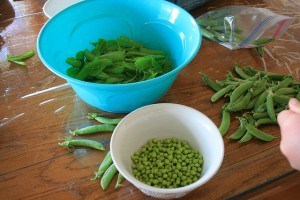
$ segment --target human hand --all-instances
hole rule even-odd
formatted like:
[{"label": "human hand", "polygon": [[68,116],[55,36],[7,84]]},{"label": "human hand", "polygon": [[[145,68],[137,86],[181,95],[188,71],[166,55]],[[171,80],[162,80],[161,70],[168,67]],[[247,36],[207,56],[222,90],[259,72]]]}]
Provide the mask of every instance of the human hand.
[{"label": "human hand", "polygon": [[288,160],[291,166],[295,169],[300,170],[300,115],[300,102],[296,99],[292,98],[289,102],[289,110],[285,110],[279,113],[277,119],[281,132],[281,138],[280,149],[283,154]]}]

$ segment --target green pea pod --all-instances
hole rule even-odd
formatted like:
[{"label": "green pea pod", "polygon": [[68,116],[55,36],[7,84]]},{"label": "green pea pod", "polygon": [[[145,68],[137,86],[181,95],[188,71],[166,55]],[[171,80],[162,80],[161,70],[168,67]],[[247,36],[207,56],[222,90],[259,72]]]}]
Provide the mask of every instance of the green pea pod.
[{"label": "green pea pod", "polygon": [[267,85],[268,79],[267,75],[266,77],[265,75],[260,82],[259,80],[259,82],[255,87],[253,91],[253,96],[256,96],[262,93],[265,89]]},{"label": "green pea pod", "polygon": [[277,137],[275,137],[273,136],[260,130],[249,124],[245,124],[245,126],[248,132],[250,133],[257,138],[262,140],[265,141],[271,141]]},{"label": "green pea pod", "polygon": [[251,81],[247,82],[241,84],[234,90],[233,91],[230,97],[230,102],[234,103],[242,94],[252,87],[254,83]]},{"label": "green pea pod", "polygon": [[264,118],[268,118],[269,116],[270,115],[266,112],[254,112],[256,113],[252,113],[254,114],[252,115],[255,120],[258,120]]},{"label": "green pea pod", "polygon": [[113,131],[115,128],[115,126],[111,124],[100,124],[98,125],[94,125],[86,127],[79,129],[74,130],[76,131],[70,131],[71,134],[75,136],[76,135],[84,135],[96,133],[103,132]]},{"label": "green pea pod", "polygon": [[254,107],[254,111],[257,112],[260,106],[265,102],[268,95],[268,91],[267,90],[265,91],[259,95],[259,96],[256,102]]},{"label": "green pea pod", "polygon": [[[247,110],[253,109],[257,101],[259,96],[255,96],[257,97],[252,98],[246,107],[243,108],[245,109],[249,109]],[[253,94],[252,95],[253,97]]]},{"label": "green pea pod", "polygon": [[286,87],[284,88],[280,88],[273,93],[276,95],[281,95],[296,94],[297,92],[297,90],[293,88]]},{"label": "green pea pod", "polygon": [[210,87],[217,92],[217,91],[221,90],[221,87],[219,86],[214,82],[208,78],[205,74],[200,72],[200,74],[204,83]]},{"label": "green pea pod", "polygon": [[116,189],[120,187],[123,180],[125,179],[123,175],[119,172],[118,174],[117,181],[115,187]]},{"label": "green pea pod", "polygon": [[241,138],[246,132],[245,125],[244,127],[245,120],[243,118],[239,118],[240,124],[237,130],[232,134],[228,137],[229,139],[236,140]]},{"label": "green pea pod", "polygon": [[270,91],[269,92],[267,98],[266,106],[268,115],[269,115],[270,119],[271,119],[275,122],[277,121],[274,109],[273,97],[273,93]]},{"label": "green pea pod", "polygon": [[293,79],[291,76],[287,76],[277,85],[277,89],[284,88],[288,86],[292,83]]},{"label": "green pea pod", "polygon": [[239,141],[239,143],[245,143],[249,141],[253,138],[253,135],[248,131],[246,131],[246,132],[243,136]]},{"label": "green pea pod", "polygon": [[261,46],[256,47],[256,50],[259,56],[262,57],[264,56],[264,46],[263,45]]},{"label": "green pea pod", "polygon": [[233,89],[235,88],[235,85],[230,85],[228,86],[224,88],[223,88],[214,94],[211,98],[211,102],[216,102],[218,100]]},{"label": "green pea pod", "polygon": [[16,62],[21,61],[27,59],[35,55],[35,51],[34,50],[30,50],[26,52],[18,55],[13,56],[7,55],[7,61],[18,61]]},{"label": "green pea pod", "polygon": [[292,98],[285,95],[275,95],[274,93],[273,98],[274,102],[280,104],[287,105],[289,101],[289,100]]},{"label": "green pea pod", "polygon": [[74,67],[81,68],[83,64],[82,61],[75,59],[77,58],[70,57],[66,59],[66,63],[67,63],[72,66]]},{"label": "green pea pod", "polygon": [[114,164],[111,164],[109,168],[107,169],[103,175],[102,179],[101,180],[100,184],[103,190],[106,190],[114,176],[118,171],[117,170],[117,169]]},{"label": "green pea pod", "polygon": [[216,40],[214,34],[206,29],[204,28],[202,28],[201,31],[203,36],[211,40],[215,41]]},{"label": "green pea pod", "polygon": [[252,92],[248,91],[250,92],[246,92],[248,93],[244,96],[243,97],[242,99],[238,100],[234,103],[233,102],[232,106],[228,107],[228,110],[231,111],[235,112],[240,111],[246,107],[250,103],[252,95]]},{"label": "green pea pod", "polygon": [[97,171],[96,173],[95,171],[95,176],[96,177],[92,178],[92,180],[96,180],[100,178],[111,165],[113,162],[110,151],[108,151],[108,152],[101,163]]},{"label": "green pea pod", "polygon": [[68,149],[73,148],[76,146],[81,146],[93,148],[99,150],[105,150],[104,146],[99,142],[93,140],[85,139],[65,139],[65,141],[58,144],[61,146],[64,146],[68,148]]},{"label": "green pea pod", "polygon": [[255,123],[255,126],[258,127],[262,125],[269,124],[277,124],[277,122],[273,122],[275,121],[268,117],[264,117],[266,118],[262,118],[258,119]]},{"label": "green pea pod", "polygon": [[222,119],[221,123],[219,127],[219,130],[222,136],[226,134],[229,129],[230,125],[230,114],[225,107],[222,112]]},{"label": "green pea pod", "polygon": [[250,76],[243,71],[236,63],[234,66],[234,70],[241,78],[246,79],[252,77]]}]

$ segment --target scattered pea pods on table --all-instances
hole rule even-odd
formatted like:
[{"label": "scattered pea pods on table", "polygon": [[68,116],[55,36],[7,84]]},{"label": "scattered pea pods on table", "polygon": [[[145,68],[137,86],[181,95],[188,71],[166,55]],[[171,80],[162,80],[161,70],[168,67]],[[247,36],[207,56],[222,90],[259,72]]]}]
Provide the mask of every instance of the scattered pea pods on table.
[{"label": "scattered pea pods on table", "polygon": [[263,125],[277,124],[277,114],[283,110],[288,108],[288,103],[291,98],[296,98],[300,99],[300,83],[294,80],[292,76],[259,70],[251,66],[240,67],[238,64],[234,64],[233,70],[239,77],[234,76],[230,71],[226,75],[226,79],[222,81],[222,80],[213,81],[201,72],[201,76],[209,80],[218,86],[216,93],[212,95],[211,102],[213,103],[222,98],[225,98],[229,101],[223,106],[221,123],[219,129],[222,135],[225,135],[228,131],[230,127],[230,113],[248,113],[244,116],[239,118],[244,120],[240,120],[240,124],[235,132],[227,138],[235,140],[239,139],[240,144],[250,141],[253,137],[265,141],[272,141],[275,137],[269,134],[262,132],[257,128]]}]

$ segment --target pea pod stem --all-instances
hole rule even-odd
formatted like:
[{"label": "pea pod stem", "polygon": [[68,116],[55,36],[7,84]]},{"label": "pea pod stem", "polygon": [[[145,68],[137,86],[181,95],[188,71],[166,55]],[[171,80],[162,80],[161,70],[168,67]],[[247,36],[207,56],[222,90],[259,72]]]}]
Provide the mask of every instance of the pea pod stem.
[{"label": "pea pod stem", "polygon": [[115,128],[115,126],[111,124],[100,124],[98,125],[94,125],[86,127],[79,129],[77,129],[73,131],[70,130],[70,134],[74,136],[77,135],[77,136],[82,135],[92,134],[96,133],[103,132],[113,131]]},{"label": "pea pod stem", "polygon": [[80,146],[93,148],[99,150],[105,150],[104,146],[99,142],[94,140],[86,139],[68,139],[70,138],[64,140],[66,141],[58,143],[60,146],[64,146],[68,148],[69,149],[73,148],[77,146]]},{"label": "pea pod stem", "polygon": [[118,174],[117,181],[115,187],[116,189],[120,187],[122,182],[123,182],[124,178],[125,179],[123,175],[119,172]]}]

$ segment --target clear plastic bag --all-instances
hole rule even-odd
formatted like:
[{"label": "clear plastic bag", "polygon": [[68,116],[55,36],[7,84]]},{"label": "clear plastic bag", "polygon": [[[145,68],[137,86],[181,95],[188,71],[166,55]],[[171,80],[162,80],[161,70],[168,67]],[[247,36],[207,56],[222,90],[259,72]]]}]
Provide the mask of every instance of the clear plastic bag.
[{"label": "clear plastic bag", "polygon": [[230,6],[208,12],[197,18],[197,19],[202,31],[203,36],[215,41],[224,46],[230,49],[249,48],[257,47],[280,38],[282,35],[293,22],[295,18],[276,14],[267,9],[244,6]]}]

